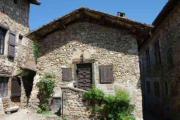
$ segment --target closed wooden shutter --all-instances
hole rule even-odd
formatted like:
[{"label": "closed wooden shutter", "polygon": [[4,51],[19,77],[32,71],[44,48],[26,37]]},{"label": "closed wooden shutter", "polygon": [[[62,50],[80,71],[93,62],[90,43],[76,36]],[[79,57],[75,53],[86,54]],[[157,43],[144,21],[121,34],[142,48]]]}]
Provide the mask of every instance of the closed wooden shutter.
[{"label": "closed wooden shutter", "polygon": [[5,44],[4,45],[5,39],[4,40],[5,37],[5,32],[1,27],[0,30],[0,54],[4,54],[4,46]]},{"label": "closed wooden shutter", "polygon": [[100,83],[103,84],[111,84],[113,81],[113,65],[107,65],[105,66],[101,66],[99,67],[100,79]]},{"label": "closed wooden shutter", "polygon": [[8,56],[12,58],[16,57],[15,56],[15,35],[12,33],[10,33],[9,36],[9,41],[8,52]]},{"label": "closed wooden shutter", "polygon": [[72,81],[72,69],[70,68],[62,68],[62,81],[66,81],[67,82]]},{"label": "closed wooden shutter", "polygon": [[21,95],[21,83],[19,78],[13,78],[11,82],[11,97],[20,97]]}]

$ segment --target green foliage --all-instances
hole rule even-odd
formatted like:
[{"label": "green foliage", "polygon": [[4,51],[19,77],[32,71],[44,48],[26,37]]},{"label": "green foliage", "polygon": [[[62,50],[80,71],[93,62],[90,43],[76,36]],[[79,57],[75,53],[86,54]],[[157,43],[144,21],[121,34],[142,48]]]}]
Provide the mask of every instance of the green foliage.
[{"label": "green foliage", "polygon": [[42,110],[42,111],[46,111],[48,108],[49,104],[49,100],[54,92],[55,83],[54,81],[55,75],[50,73],[44,73],[41,77],[39,83],[38,81],[37,86],[39,89],[38,94],[38,98],[40,102],[39,104],[39,108],[43,109]]},{"label": "green foliage", "polygon": [[42,113],[44,111],[42,109],[38,107],[36,110],[37,110],[37,113]]},{"label": "green foliage", "polygon": [[90,101],[93,101],[94,104],[96,101],[100,101],[103,100],[104,96],[105,95],[103,91],[95,88],[93,86],[91,89],[83,94],[83,98]]},{"label": "green foliage", "polygon": [[63,119],[64,120],[68,120],[65,116]]},{"label": "green foliage", "polygon": [[87,101],[88,101],[89,105],[91,105],[92,109],[92,112],[98,112],[101,116],[102,114],[102,119],[107,120],[135,120],[135,119],[132,115],[133,109],[134,111],[134,105],[130,104],[130,99],[129,94],[125,91],[121,90],[117,91],[115,95],[105,95],[104,92],[96,88],[91,88],[91,89],[83,94],[83,98]]},{"label": "green foliage", "polygon": [[37,41],[33,41],[33,52],[35,60],[37,61],[38,53],[38,46],[39,46]]}]

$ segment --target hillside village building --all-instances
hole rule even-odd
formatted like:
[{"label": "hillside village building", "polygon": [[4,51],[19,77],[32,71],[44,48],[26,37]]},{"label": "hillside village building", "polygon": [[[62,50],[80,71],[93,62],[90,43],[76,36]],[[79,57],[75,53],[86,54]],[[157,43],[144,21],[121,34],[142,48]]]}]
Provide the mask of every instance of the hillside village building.
[{"label": "hillside village building", "polygon": [[[143,36],[148,35],[151,26],[130,20],[126,18],[119,16],[114,16],[86,8],[80,8],[68,14],[45,25],[34,31],[27,36],[33,40],[37,40],[39,45],[37,63],[37,69],[38,73],[48,72],[51,73],[55,73],[56,79],[57,87],[55,91],[60,91],[62,87],[66,86],[72,88],[76,88],[80,89],[87,90],[93,85],[98,88],[103,90],[107,93],[114,94],[116,90],[120,89],[126,89],[130,93],[133,98],[133,103],[137,105],[135,112],[137,118],[142,119],[142,101],[141,88],[137,86],[140,81],[139,63],[138,54],[138,46],[137,42],[143,40]],[[73,106],[74,110],[68,114],[76,116],[79,109]],[[66,106],[63,106],[64,115],[65,113]],[[67,101],[63,101],[64,104]],[[65,90],[64,94],[67,92]]]},{"label": "hillside village building", "polygon": [[[25,33],[26,34],[30,32],[28,25],[29,26],[28,22],[29,18],[29,13],[30,3],[40,5],[38,4],[40,3],[35,0],[0,0],[0,98],[2,98],[3,105],[4,109],[23,103],[26,104],[27,100],[27,96],[29,96],[32,88],[32,85],[33,75],[35,75],[35,66],[33,54],[33,48],[32,41],[25,37]],[[22,72],[24,75],[20,75]]]},{"label": "hillside village building", "polygon": [[[39,80],[40,74],[46,72],[55,73],[56,77],[55,80],[56,84],[55,93],[52,100],[55,107],[61,107],[61,114],[71,119],[87,119],[91,116],[82,101],[82,93],[86,90],[93,86],[103,90],[106,94],[113,94],[119,89],[124,89],[128,91],[132,99],[132,103],[136,105],[134,115],[137,120],[143,120],[143,109],[150,110],[162,116],[167,119],[179,120],[180,107],[179,98],[180,100],[179,84],[180,78],[179,73],[180,51],[178,45],[180,45],[180,4],[179,0],[169,0],[166,5],[155,20],[152,25],[149,25],[135,21],[126,18],[124,13],[118,12],[118,16],[109,15],[109,14],[86,8],[79,8],[66,15],[52,21],[31,32],[28,27],[29,7],[30,3],[39,5],[40,3],[35,0],[13,0],[11,1],[0,1],[0,60],[0,95],[3,102],[4,110],[9,107],[15,105],[23,106],[27,104],[36,107],[38,104],[37,94],[38,90],[36,84]],[[33,40],[39,44],[36,65],[33,54]]]},{"label": "hillside village building", "polygon": [[152,33],[151,37],[142,43],[139,47],[139,51],[141,67],[141,72],[142,88],[144,100],[144,104],[145,108],[163,116],[166,118],[174,120],[180,120],[180,2],[177,0],[169,0],[169,1],[158,16],[153,23],[154,28],[152,29]]}]

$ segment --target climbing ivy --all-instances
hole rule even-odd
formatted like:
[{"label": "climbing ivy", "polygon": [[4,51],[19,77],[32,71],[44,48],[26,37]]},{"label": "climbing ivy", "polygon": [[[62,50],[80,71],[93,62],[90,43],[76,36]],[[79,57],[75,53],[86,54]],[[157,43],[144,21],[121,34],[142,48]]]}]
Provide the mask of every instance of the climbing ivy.
[{"label": "climbing ivy", "polygon": [[38,46],[39,46],[37,41],[33,41],[33,52],[35,60],[37,63],[38,51]]},{"label": "climbing ivy", "polygon": [[41,112],[44,111],[48,110],[49,105],[49,101],[51,97],[54,92],[55,83],[54,81],[55,75],[51,73],[44,73],[41,77],[39,83],[38,81],[37,86],[39,89],[38,94],[38,98],[40,102],[39,103],[39,108],[37,109],[39,113],[40,110]]}]

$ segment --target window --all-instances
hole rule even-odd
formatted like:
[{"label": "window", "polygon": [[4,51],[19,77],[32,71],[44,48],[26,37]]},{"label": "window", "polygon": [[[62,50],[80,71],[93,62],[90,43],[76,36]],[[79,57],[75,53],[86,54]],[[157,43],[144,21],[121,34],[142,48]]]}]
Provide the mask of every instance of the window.
[{"label": "window", "polygon": [[72,69],[70,68],[62,68],[62,81],[68,82],[72,81]]},{"label": "window", "polygon": [[109,84],[113,83],[113,65],[107,65],[103,66],[100,66],[99,68],[100,82],[102,84]]},{"label": "window", "polygon": [[150,82],[151,81],[146,81],[146,91],[149,95],[151,93]]},{"label": "window", "polygon": [[11,61],[14,61],[15,53],[15,36],[16,38],[15,34],[11,33],[9,35],[9,41],[8,52],[8,56]]},{"label": "window", "polygon": [[154,95],[157,97],[161,96],[160,95],[160,87],[159,82],[154,82]]},{"label": "window", "polygon": [[23,36],[21,35],[19,35],[19,43],[21,43],[23,38]]},{"label": "window", "polygon": [[172,48],[169,48],[167,52],[167,60],[168,66],[169,68],[173,66],[173,53]]},{"label": "window", "polygon": [[150,67],[150,60],[149,47],[146,51],[146,60],[147,68]]},{"label": "window", "polygon": [[160,49],[159,40],[155,42],[154,47],[155,52],[154,52],[156,64],[161,64],[161,60]]},{"label": "window", "polygon": [[8,94],[8,78],[2,77],[0,77],[0,97],[6,97]]},{"label": "window", "polygon": [[4,50],[5,42],[5,33],[6,31],[4,29],[0,28],[0,55],[4,54]]}]

